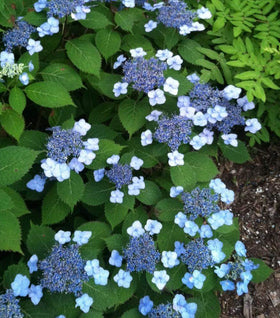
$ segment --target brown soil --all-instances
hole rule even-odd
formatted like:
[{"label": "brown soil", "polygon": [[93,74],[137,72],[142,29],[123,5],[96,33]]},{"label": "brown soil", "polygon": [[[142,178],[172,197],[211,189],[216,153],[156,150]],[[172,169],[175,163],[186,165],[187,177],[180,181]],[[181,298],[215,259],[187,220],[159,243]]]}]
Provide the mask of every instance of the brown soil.
[{"label": "brown soil", "polygon": [[235,215],[239,217],[241,236],[241,240],[245,243],[247,250],[247,256],[260,258],[275,271],[269,279],[262,283],[258,284],[250,284],[249,294],[239,297],[233,292],[222,293],[220,297],[222,312],[221,318],[238,318],[242,317],[249,318],[275,318],[280,317],[280,159],[280,146],[272,145],[266,148],[256,149],[251,161],[245,164],[240,165],[225,161],[220,162],[221,179],[226,183],[228,188],[234,190],[235,194],[235,200],[231,207]]}]

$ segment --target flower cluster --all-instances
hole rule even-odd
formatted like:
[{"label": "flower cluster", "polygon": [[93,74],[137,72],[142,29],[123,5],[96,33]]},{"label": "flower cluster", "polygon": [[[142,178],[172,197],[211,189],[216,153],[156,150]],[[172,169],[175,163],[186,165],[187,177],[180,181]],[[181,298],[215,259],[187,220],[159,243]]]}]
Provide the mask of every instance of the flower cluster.
[{"label": "flower cluster", "polygon": [[36,12],[40,12],[46,9],[48,17],[55,17],[62,18],[68,15],[72,15],[70,16],[75,20],[79,20],[84,19],[86,18],[86,14],[90,12],[90,8],[84,4],[90,1],[88,0],[38,0],[38,1],[34,3],[34,8]]},{"label": "flower cluster", "polygon": [[19,304],[19,300],[15,297],[12,289],[7,289],[9,290],[6,290],[5,294],[0,295],[0,315],[1,317],[14,318],[14,317],[19,318],[23,318],[24,316],[21,311],[20,305]]},{"label": "flower cluster", "polygon": [[153,11],[158,10],[156,21],[150,20],[145,26],[145,31],[150,32],[157,27],[158,23],[161,23],[167,27],[169,27],[177,29],[181,35],[187,35],[195,31],[202,31],[205,29],[204,25],[196,21],[197,18],[202,19],[209,19],[212,17],[211,13],[207,8],[203,7],[196,11],[188,10],[188,6],[184,1],[174,0],[170,0],[166,3],[162,2],[152,5],[145,3],[143,7],[149,11]]},{"label": "flower cluster", "polygon": [[[115,83],[113,91],[116,97],[127,93],[127,88],[129,84],[133,84],[132,87],[140,92],[144,92],[148,95],[151,106],[158,104],[164,104],[166,100],[164,95],[164,91],[176,96],[178,92],[179,82],[171,77],[165,78],[164,73],[165,70],[170,69],[180,70],[183,61],[179,55],[173,56],[173,53],[167,50],[159,50],[156,55],[157,56],[148,59],[144,58],[147,54],[141,47],[129,50],[132,58],[127,60],[123,55],[119,56],[114,64],[114,68],[117,68],[122,65],[123,73],[123,81]],[[163,86],[163,91],[159,88]]]},{"label": "flower cluster", "polygon": [[77,173],[81,172],[84,168],[85,165],[90,165],[97,155],[93,152],[99,149],[98,142],[99,144],[99,138],[90,138],[85,141],[81,138],[86,135],[91,126],[90,124],[86,123],[84,119],[82,119],[75,123],[73,128],[66,130],[58,126],[50,129],[52,132],[52,136],[48,138],[47,148],[48,154],[47,152],[48,157],[42,161],[41,166],[44,172],[44,176],[35,175],[35,177],[26,184],[28,188],[39,192],[43,191],[46,178],[54,178],[60,182],[70,178],[70,171],[73,170]]},{"label": "flower cluster", "polygon": [[[71,232],[59,230],[54,237],[57,242],[52,248],[48,256],[40,262],[36,254],[32,255],[27,264],[29,268],[30,273],[40,270],[42,275],[39,285],[32,288],[33,295],[41,298],[43,294],[39,292],[39,287],[41,292],[44,287],[52,293],[57,293],[74,294],[76,297],[76,307],[80,307],[83,312],[87,313],[90,307],[93,302],[92,298],[87,295],[82,293],[82,286],[84,282],[88,281],[90,276],[95,277],[95,284],[107,285],[104,281],[104,273],[105,271],[108,278],[110,272],[103,270],[97,263],[96,265],[97,260],[87,261],[83,260],[78,249],[82,245],[87,244],[92,234],[90,231],[75,231],[73,239],[72,239],[75,244],[68,244],[71,240]],[[17,285],[19,289],[18,294],[23,296],[23,283]],[[95,267],[91,265],[95,263]],[[38,299],[38,304],[40,299]]]},{"label": "flower cluster", "polygon": [[236,289],[239,296],[244,293],[248,293],[248,285],[251,280],[253,276],[252,277],[251,271],[256,269],[260,266],[258,264],[254,264],[254,262],[246,258],[246,249],[244,245],[241,241],[237,241],[235,245],[235,253],[237,254],[233,255],[234,261],[229,261],[231,262],[221,264],[220,267],[216,266],[214,271],[218,277],[224,279],[219,283],[224,291],[230,290],[231,291]]},{"label": "flower cluster", "polygon": [[157,306],[155,308],[153,302],[148,295],[140,299],[139,307],[138,308],[140,313],[145,316],[148,315],[149,318],[163,317],[168,318],[178,318],[183,317],[190,318],[194,318],[197,310],[197,303],[187,303],[187,302],[184,296],[180,294],[176,294],[173,299],[173,303],[161,304]]},{"label": "flower cluster", "polygon": [[115,203],[123,203],[124,192],[120,191],[120,189],[127,185],[128,187],[128,195],[139,195],[141,189],[145,189],[145,184],[143,176],[137,177],[132,175],[132,170],[139,170],[143,164],[143,160],[135,156],[131,158],[130,164],[123,164],[119,163],[120,157],[117,155],[113,155],[106,160],[108,164],[112,165],[112,167],[106,170],[105,168],[99,169],[94,171],[94,178],[97,183],[102,180],[105,175],[108,178],[110,182],[115,184],[116,190],[111,191],[110,202]]}]

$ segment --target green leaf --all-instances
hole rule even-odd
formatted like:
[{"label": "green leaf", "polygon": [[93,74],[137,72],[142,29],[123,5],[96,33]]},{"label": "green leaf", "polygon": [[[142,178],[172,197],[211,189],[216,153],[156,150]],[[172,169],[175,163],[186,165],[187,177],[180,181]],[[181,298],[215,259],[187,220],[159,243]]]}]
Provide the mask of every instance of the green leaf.
[{"label": "green leaf", "polygon": [[104,203],[109,200],[110,196],[110,192],[114,190],[114,186],[106,181],[101,180],[103,181],[97,182],[91,181],[86,184],[84,194],[81,200],[84,203],[91,206],[96,206]]},{"label": "green leaf", "polygon": [[12,108],[19,114],[23,114],[22,113],[26,105],[26,99],[25,95],[21,89],[17,87],[13,87],[10,92],[9,97],[9,103]]},{"label": "green leaf", "polygon": [[[0,199],[2,206],[6,206],[7,203],[10,199],[11,201],[12,205],[8,208],[10,212],[11,212],[17,217],[30,213],[26,206],[25,202],[19,193],[9,187],[2,187],[4,188],[0,189],[0,193],[3,191],[8,197],[7,202],[4,201],[5,200]],[[2,210],[4,210],[3,207]]]},{"label": "green leaf", "polygon": [[153,205],[157,203],[160,199],[162,196],[160,189],[154,182],[147,180],[145,180],[145,189],[140,190],[140,194],[137,197],[138,200],[144,204],[149,205]]},{"label": "green leaf", "polygon": [[178,50],[181,57],[186,61],[192,64],[197,64],[196,60],[197,61],[199,59],[204,59],[204,55],[199,52],[195,49],[198,48],[202,47],[201,46],[199,43],[193,40],[189,39],[186,39],[179,43]]},{"label": "green leaf", "polygon": [[38,154],[38,152],[31,150],[27,148],[15,146],[9,146],[0,149],[0,186],[6,185],[10,185],[19,180],[28,172],[36,158]]},{"label": "green leaf", "polygon": [[194,152],[189,153],[185,154],[184,161],[190,165],[194,171],[196,175],[198,183],[199,182],[207,182],[209,181],[216,176],[219,172],[216,166],[210,158],[206,155]]},{"label": "green leaf", "polygon": [[84,27],[92,29],[102,29],[109,25],[112,25],[111,21],[103,14],[100,12],[95,11],[97,10],[91,10],[87,15],[85,20],[79,20],[79,21]]},{"label": "green leaf", "polygon": [[225,26],[225,23],[226,21],[224,17],[218,17],[214,23],[213,26],[213,31],[215,32],[221,29]]},{"label": "green leaf", "polygon": [[95,42],[97,47],[100,52],[104,57],[106,60],[111,56],[116,53],[119,49],[121,44],[121,38],[118,32],[111,30],[105,29],[101,29],[103,30],[98,31],[95,38]]},{"label": "green leaf", "polygon": [[33,130],[25,130],[21,136],[19,140],[19,145],[23,147],[29,148],[35,150],[41,151],[46,149],[46,145],[48,136],[47,134],[39,131]]},{"label": "green leaf", "polygon": [[196,173],[192,166],[186,162],[186,159],[185,162],[183,166],[180,166],[170,167],[170,171],[171,179],[175,186],[182,186],[185,190],[189,191],[193,189],[197,181],[197,178]]},{"label": "green leaf", "polygon": [[46,23],[46,15],[42,12],[38,13],[40,12],[30,11],[32,12],[28,12],[24,17],[24,20],[29,23],[29,24],[34,25],[38,27],[44,23],[45,21]]},{"label": "green leaf", "polygon": [[131,135],[140,129],[146,122],[146,121],[145,117],[149,114],[150,110],[150,108],[147,99],[143,99],[140,103],[134,100],[129,99],[125,99],[124,101],[120,103],[118,111],[119,117],[121,122],[124,127],[128,132]]},{"label": "green leaf", "polygon": [[9,251],[18,252],[22,253],[20,245],[21,241],[21,231],[19,222],[15,215],[12,212],[8,211],[0,211],[0,250],[3,251]]},{"label": "green leaf", "polygon": [[116,250],[120,252],[122,252],[122,250],[124,246],[124,239],[122,235],[120,234],[114,234],[104,239],[104,240],[109,251]]},{"label": "green leaf", "polygon": [[159,220],[162,221],[166,222],[166,221],[170,222],[174,221],[175,215],[180,211],[183,209],[183,204],[179,201],[176,199],[167,198],[158,202],[156,206],[155,207],[156,213]]},{"label": "green leaf", "polygon": [[115,15],[115,23],[121,28],[126,31],[132,32],[132,28],[135,22],[139,20],[142,16],[142,11],[137,8],[134,8],[134,9],[118,11]]},{"label": "green leaf", "polygon": [[50,81],[52,82],[61,84],[69,91],[75,90],[81,88],[83,85],[80,75],[71,67],[69,65],[61,63],[52,63],[42,70],[40,73],[45,81]]},{"label": "green leaf", "polygon": [[203,293],[193,298],[188,298],[188,303],[189,303],[193,302],[197,304],[197,307],[196,318],[219,318],[221,313],[220,305],[218,297],[216,296],[211,292],[212,293]]},{"label": "green leaf", "polygon": [[280,88],[279,86],[274,83],[271,79],[267,77],[262,77],[264,78],[261,78],[262,83],[263,83],[268,87],[272,89],[279,90]]},{"label": "green leaf", "polygon": [[28,266],[22,263],[18,263],[20,264],[16,264],[10,265],[4,273],[3,278],[3,287],[7,289],[9,289],[11,288],[11,284],[14,280],[17,274],[21,274],[27,276],[28,278],[30,277],[29,272]]},{"label": "green leaf", "polygon": [[72,208],[73,208],[82,197],[84,192],[85,186],[82,179],[80,175],[72,171],[71,170],[71,175],[69,179],[57,183],[57,193],[60,199],[65,203]]},{"label": "green leaf", "polygon": [[55,184],[51,189],[46,195],[43,200],[42,207],[42,224],[53,224],[58,223],[64,219],[70,212],[71,211],[69,206],[64,203],[57,194],[57,187]]},{"label": "green leaf", "polygon": [[19,140],[20,137],[24,129],[25,124],[24,119],[21,115],[14,110],[12,109],[6,109],[0,116],[0,122],[2,126],[6,132],[17,140]]},{"label": "green leaf", "polygon": [[89,167],[92,169],[97,169],[104,168],[107,164],[106,162],[107,158],[108,158],[114,154],[119,154],[120,152],[124,147],[117,144],[111,140],[103,139],[99,141],[99,150],[96,154],[96,157],[93,162]]},{"label": "green leaf", "polygon": [[265,281],[273,272],[273,271],[270,267],[265,264],[263,260],[256,258],[251,258],[249,259],[255,263],[253,264],[259,264],[259,267],[255,270],[252,271],[253,279],[252,277],[252,282],[255,283],[259,283]]},{"label": "green leaf", "polygon": [[234,147],[230,145],[225,145],[223,141],[219,139],[218,144],[218,145],[222,152],[224,156],[232,162],[241,164],[246,162],[251,159],[246,146],[245,146],[244,142],[240,141],[238,141],[238,146],[236,147]]},{"label": "green leaf", "polygon": [[100,71],[101,65],[101,58],[99,53],[95,46],[89,41],[78,38],[67,42],[66,47],[67,54],[71,61],[77,68],[86,73],[92,74],[98,76]]},{"label": "green leaf", "polygon": [[66,88],[61,84],[57,82],[47,81],[39,82],[30,85],[25,88],[25,92],[30,100],[39,105],[44,107],[55,108],[62,107],[68,105],[74,105],[71,97]]},{"label": "green leaf", "polygon": [[138,309],[134,308],[132,309],[131,309],[125,312],[121,317],[122,318],[140,318],[144,317],[140,314]]},{"label": "green leaf", "polygon": [[10,197],[4,190],[0,189],[0,200],[1,204],[0,207],[0,211],[3,211],[8,210],[14,207],[14,204],[11,198]]},{"label": "green leaf", "polygon": [[127,214],[129,209],[128,207],[123,205],[124,204],[119,204],[108,202],[106,202],[105,205],[105,216],[107,220],[110,224],[112,228],[113,229],[124,220]]},{"label": "green leaf", "polygon": [[163,224],[163,227],[158,235],[157,241],[160,251],[170,251],[174,250],[174,245],[175,241],[185,242],[186,244],[186,236],[182,228],[181,230],[178,225],[174,223],[174,219],[173,222],[167,222]]},{"label": "green leaf", "polygon": [[[182,263],[168,270],[168,274],[170,277],[169,281],[167,283],[165,288],[170,291],[179,289],[183,286],[182,279],[187,271],[187,266],[186,268],[185,264]],[[172,251],[174,248],[173,246],[173,248]]]},{"label": "green leaf", "polygon": [[154,51],[152,43],[146,38],[144,36],[136,34],[127,34],[129,35],[125,35],[122,39],[122,49],[127,52],[138,47],[142,47],[144,51],[145,51],[148,53],[153,53]]}]

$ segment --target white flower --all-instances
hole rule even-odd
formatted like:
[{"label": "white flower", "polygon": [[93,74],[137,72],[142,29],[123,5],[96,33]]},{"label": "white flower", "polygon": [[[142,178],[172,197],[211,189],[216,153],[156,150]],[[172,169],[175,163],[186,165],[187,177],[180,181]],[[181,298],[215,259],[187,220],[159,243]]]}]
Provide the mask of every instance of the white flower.
[{"label": "white flower", "polygon": [[148,121],[157,121],[159,120],[159,116],[163,113],[161,111],[155,110],[153,111],[149,114],[149,115],[145,117]]},{"label": "white flower", "polygon": [[138,47],[140,48],[132,49],[130,51],[131,55],[133,58],[138,57],[142,57],[148,54],[142,49],[144,48]]},{"label": "white flower", "polygon": [[137,237],[138,237],[145,233],[145,231],[142,226],[141,222],[137,220],[138,221],[134,221],[131,227],[127,228],[127,232],[130,236]]},{"label": "white flower", "polygon": [[170,69],[179,70],[181,69],[181,65],[183,62],[182,58],[178,55],[171,57],[167,59],[167,64],[168,64]]},{"label": "white flower", "polygon": [[169,93],[173,95],[177,95],[178,92],[179,82],[171,77],[168,77],[165,82],[164,85],[164,91]]},{"label": "white flower", "polygon": [[145,32],[150,32],[157,27],[157,22],[156,22],[152,20],[149,21],[149,22],[144,25],[145,29]]},{"label": "white flower", "polygon": [[198,17],[201,19],[209,19],[213,16],[212,15],[208,8],[202,7],[201,8],[197,10]]},{"label": "white flower", "polygon": [[152,136],[152,132],[149,130],[147,130],[141,133],[141,144],[142,146],[146,146],[150,144],[152,144],[153,141]]},{"label": "white flower", "polygon": [[159,59],[159,60],[164,61],[173,56],[173,53],[167,49],[163,49],[165,50],[158,50],[156,54],[156,57],[160,58]]},{"label": "white flower", "polygon": [[166,100],[165,95],[164,97],[164,93],[161,89],[157,89],[148,92],[149,102],[151,106],[155,106],[157,104],[164,104]]},{"label": "white flower", "polygon": [[241,88],[236,87],[232,85],[228,85],[228,86],[224,88],[223,93],[224,93],[224,97],[228,100],[234,99],[238,99],[241,92]]},{"label": "white flower", "polygon": [[170,153],[168,153],[168,154],[169,162],[168,160],[169,166],[173,166],[184,165],[184,155],[180,153],[176,150],[177,151],[174,151]]}]

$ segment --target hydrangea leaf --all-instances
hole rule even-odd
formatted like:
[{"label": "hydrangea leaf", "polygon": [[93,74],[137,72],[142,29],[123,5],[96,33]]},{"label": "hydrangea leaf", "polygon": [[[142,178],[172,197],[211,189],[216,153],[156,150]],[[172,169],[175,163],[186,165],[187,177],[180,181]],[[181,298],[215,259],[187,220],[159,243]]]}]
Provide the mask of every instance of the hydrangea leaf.
[{"label": "hydrangea leaf", "polygon": [[48,136],[47,134],[39,131],[33,130],[25,130],[21,136],[19,140],[19,145],[24,147],[33,149],[34,150],[45,150]]},{"label": "hydrangea leaf", "polygon": [[35,254],[41,259],[45,257],[50,251],[52,246],[55,244],[54,235],[55,237],[55,232],[50,228],[46,226],[40,226],[32,224],[28,234],[26,241],[27,248],[30,254]]},{"label": "hydrangea leaf", "polygon": [[64,219],[71,211],[70,207],[61,200],[57,193],[57,187],[55,184],[51,189],[46,195],[43,200],[42,209],[42,224],[46,225],[47,224],[53,224],[58,223]]},{"label": "hydrangea leaf", "polygon": [[251,159],[246,146],[245,146],[244,142],[240,141],[238,141],[238,146],[236,147],[234,147],[230,145],[225,145],[223,141],[219,139],[218,144],[218,145],[222,152],[224,156],[232,162],[241,164],[246,162]]},{"label": "hydrangea leaf", "polygon": [[38,152],[27,148],[15,146],[9,146],[0,149],[0,186],[6,185],[10,185],[19,180],[28,172],[36,158],[38,154]]},{"label": "hydrangea leaf", "polygon": [[69,179],[65,180],[62,182],[57,183],[57,193],[60,199],[65,203],[72,208],[73,208],[76,203],[82,198],[84,192],[85,186],[82,179],[80,175],[72,171]]},{"label": "hydrangea leaf", "polygon": [[121,252],[124,246],[124,240],[122,235],[120,234],[114,234],[104,239],[104,240],[109,251],[116,250],[120,252]]},{"label": "hydrangea leaf", "polygon": [[7,289],[11,288],[11,284],[14,280],[16,275],[20,273],[21,274],[27,276],[29,279],[29,271],[27,265],[23,263],[18,263],[20,264],[14,264],[9,266],[5,271],[3,275],[3,287]]},{"label": "hydrangea leaf", "polygon": [[95,46],[88,40],[88,41],[78,38],[67,42],[66,47],[67,54],[72,63],[80,70],[86,73],[93,74],[99,76],[101,65],[101,58],[99,53]]},{"label": "hydrangea leaf", "polygon": [[90,10],[92,11],[88,13],[85,20],[81,20],[79,21],[84,27],[97,30],[98,29],[102,29],[109,25],[113,25],[112,24],[108,18],[103,14],[102,13],[95,10]]},{"label": "hydrangea leaf", "polygon": [[141,318],[143,317],[138,310],[139,309],[134,308],[132,309],[127,311],[120,317],[123,318]]},{"label": "hydrangea leaf", "polygon": [[110,224],[112,228],[113,229],[124,220],[127,214],[129,209],[125,206],[123,204],[119,204],[107,202],[105,204],[105,215],[107,220]]},{"label": "hydrangea leaf", "polygon": [[155,204],[161,199],[162,195],[160,188],[153,182],[148,180],[145,180],[145,189],[140,190],[140,194],[137,197],[138,200],[143,203],[147,205],[153,205]]},{"label": "hydrangea leaf", "polygon": [[10,91],[9,96],[9,103],[12,108],[19,114],[23,114],[22,113],[26,105],[26,98],[24,93],[21,89],[17,87],[13,87]]},{"label": "hydrangea leaf", "polygon": [[212,160],[206,155],[194,152],[190,152],[190,153],[185,154],[184,161],[189,164],[195,173],[197,178],[198,183],[199,182],[205,182],[209,181],[216,176],[219,172],[216,166]]},{"label": "hydrangea leaf", "polygon": [[200,59],[204,59],[204,55],[197,51],[196,48],[200,48],[201,46],[199,43],[193,40],[189,39],[185,39],[179,43],[178,50],[181,57],[186,61],[192,64],[197,64],[197,60]]},{"label": "hydrangea leaf", "polygon": [[197,181],[197,177],[196,173],[191,165],[187,163],[185,158],[185,161],[184,165],[180,166],[170,167],[170,171],[171,179],[173,182],[175,186],[182,186],[185,190],[189,191],[193,189],[194,188]]},{"label": "hydrangea leaf", "polygon": [[157,240],[158,246],[161,252],[162,251],[170,251],[174,250],[174,245],[175,241],[184,242],[186,242],[185,234],[183,230],[178,227],[178,225],[173,222],[167,222],[163,224],[163,227],[158,235]]},{"label": "hydrangea leaf", "polygon": [[255,283],[259,283],[265,281],[273,272],[273,271],[270,267],[265,264],[263,260],[256,258],[250,258],[255,264],[259,264],[259,267],[255,270],[252,271],[253,279],[252,277],[252,282]]},{"label": "hydrangea leaf", "polygon": [[119,49],[121,44],[121,38],[118,32],[111,30],[105,29],[101,29],[103,30],[98,31],[95,38],[95,42],[97,47],[100,52],[104,57],[106,60],[111,56],[116,53]]},{"label": "hydrangea leaf", "polygon": [[0,249],[2,251],[9,251],[18,252],[22,253],[20,245],[21,241],[21,230],[19,222],[15,215],[12,212],[8,211],[0,211]]},{"label": "hydrangea leaf", "polygon": [[119,117],[121,122],[124,127],[128,132],[131,135],[140,129],[146,123],[146,119],[145,118],[150,112],[150,107],[147,99],[144,99],[140,102],[135,101],[130,99],[125,99],[124,101],[120,103],[118,111]]},{"label": "hydrangea leaf", "polygon": [[181,263],[181,264],[178,265],[172,268],[167,270],[169,277],[170,275],[170,280],[167,282],[166,287],[169,291],[180,289],[183,286],[182,279],[187,271],[187,269],[186,265]]},{"label": "hydrangea leaf", "polygon": [[14,207],[14,203],[9,195],[4,190],[0,188],[0,200],[1,204],[0,207],[0,211],[3,211],[8,210]]},{"label": "hydrangea leaf", "polygon": [[[9,187],[2,187],[4,188],[0,189],[0,194],[2,190],[4,192],[9,196],[9,197],[12,202],[12,206],[10,206],[9,211],[13,213],[16,217],[19,217],[24,215],[30,213],[26,206],[25,202],[19,193]],[[1,204],[5,205],[4,201],[1,198],[0,200]]]},{"label": "hydrangea leaf", "polygon": [[93,181],[88,182],[85,186],[85,190],[82,198],[81,199],[82,202],[87,204],[88,205],[92,206],[96,206],[104,203],[109,201],[110,193],[112,191],[115,189],[113,185],[108,183],[107,181],[102,181],[97,183]]},{"label": "hydrangea leaf", "polygon": [[198,318],[219,318],[221,313],[221,310],[219,301],[218,297],[214,295],[215,294],[211,292],[209,293],[204,293],[193,298],[188,298],[188,303],[189,303],[193,302],[197,304],[197,311],[195,317]]},{"label": "hydrangea leaf", "polygon": [[55,108],[62,107],[68,105],[74,105],[71,97],[66,88],[61,84],[57,82],[47,81],[43,81],[41,82],[37,82],[29,85],[24,89],[29,99],[35,103],[41,106],[51,108]]},{"label": "hydrangea leaf", "polygon": [[18,141],[24,129],[25,124],[24,119],[21,114],[17,113],[15,110],[11,109],[6,109],[0,116],[0,122],[2,126],[7,133],[13,137]]},{"label": "hydrangea leaf", "polygon": [[183,205],[179,200],[170,198],[166,198],[160,201],[159,201],[155,207],[156,212],[157,216],[160,221],[169,222],[170,222],[174,221],[175,217],[176,214],[183,209]]},{"label": "hydrangea leaf", "polygon": [[81,88],[83,85],[81,78],[79,75],[73,68],[66,64],[60,63],[52,63],[42,70],[40,73],[45,81],[50,81],[55,83],[59,83],[61,84],[69,91],[75,90]]}]

